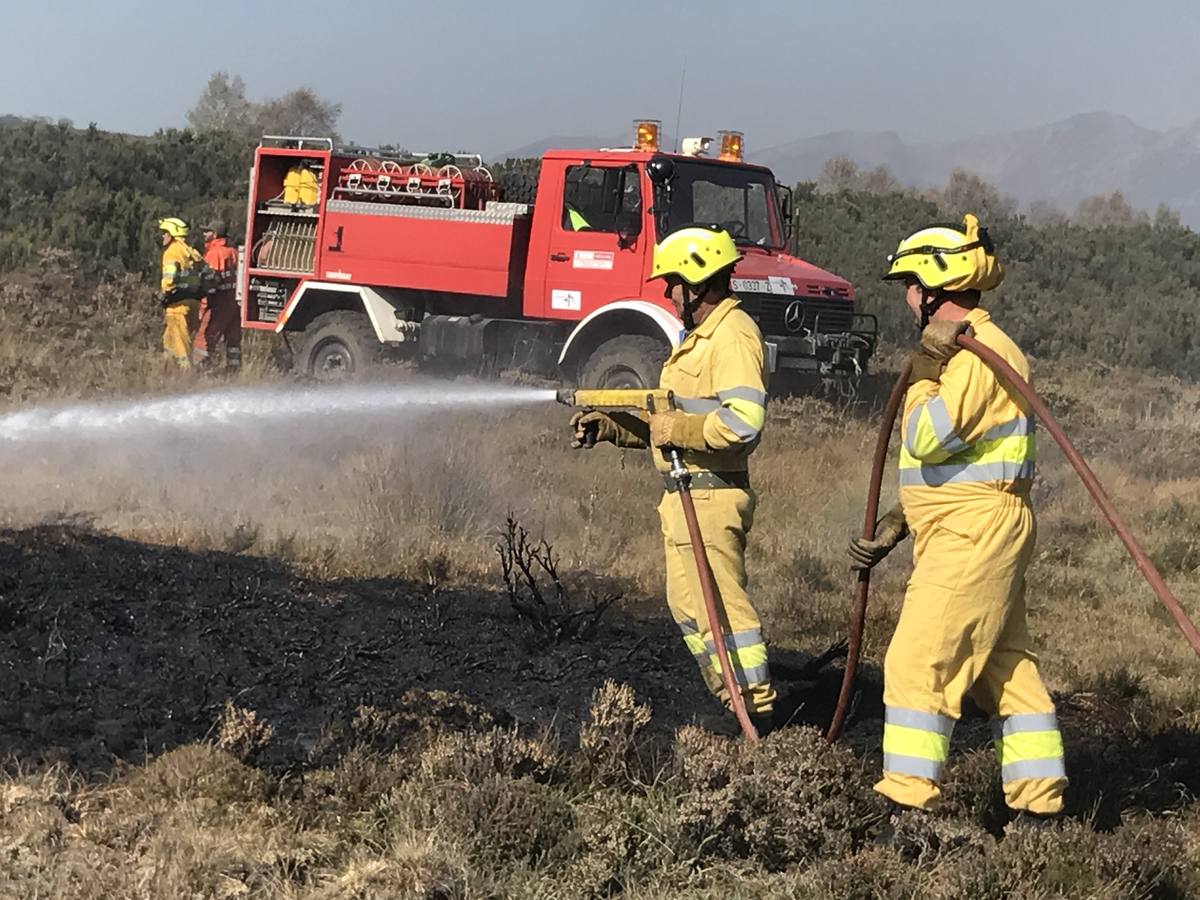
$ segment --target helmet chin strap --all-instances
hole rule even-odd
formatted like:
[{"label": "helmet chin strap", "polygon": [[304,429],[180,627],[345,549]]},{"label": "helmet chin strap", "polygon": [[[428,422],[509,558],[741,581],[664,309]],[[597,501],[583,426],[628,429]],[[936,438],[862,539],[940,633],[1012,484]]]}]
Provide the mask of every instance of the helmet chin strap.
[{"label": "helmet chin strap", "polygon": [[701,304],[702,299],[705,294],[706,282],[694,287],[684,282],[685,299],[682,308],[682,321],[686,331],[691,332],[697,327],[694,319],[694,312]]},{"label": "helmet chin strap", "polygon": [[919,309],[920,315],[920,321],[919,330],[923,332],[926,327],[937,310],[948,298],[935,292],[931,292],[926,289],[922,288],[922,297]]}]

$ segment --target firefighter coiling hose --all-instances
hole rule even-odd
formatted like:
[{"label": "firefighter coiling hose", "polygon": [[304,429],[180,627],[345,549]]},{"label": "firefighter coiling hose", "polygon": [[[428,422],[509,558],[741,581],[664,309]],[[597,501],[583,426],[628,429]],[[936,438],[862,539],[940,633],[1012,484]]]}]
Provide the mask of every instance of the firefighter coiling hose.
[{"label": "firefighter coiling hose", "polygon": [[[844,722],[860,650],[870,570],[911,531],[915,539],[914,570],[885,663],[884,776],[875,788],[899,805],[929,809],[940,798],[938,782],[965,694],[992,713],[1007,804],[1020,813],[1043,817],[1060,813],[1066,780],[1062,744],[1052,703],[1041,682],[1025,619],[1025,572],[1033,550],[1034,525],[1029,493],[1034,471],[1033,417],[1041,419],[1194,649],[1200,654],[1199,634],[1048,409],[1027,384],[1029,365],[1018,348],[978,306],[979,293],[998,286],[1004,275],[987,235],[973,215],[965,217],[963,227],[933,226],[906,238],[891,257],[887,279],[905,282],[907,303],[922,325],[921,345],[890,395],[876,448],[863,537],[851,541],[850,553],[860,577],[852,615],[850,653],[838,705],[827,738],[836,739]],[[891,431],[903,398],[904,404],[900,466],[900,504],[876,523],[879,491]]]},{"label": "firefighter coiling hose", "polygon": [[[662,451],[653,457],[666,489],[658,507],[664,541],[668,605],[708,688],[734,716],[750,741],[775,727],[775,696],[761,624],[746,592],[745,548],[757,501],[749,482],[748,459],[758,445],[765,420],[767,378],[766,349],[757,326],[730,293],[731,270],[742,257],[729,233],[714,226],[686,226],[670,233],[655,247],[652,279],[660,278],[686,329],[680,343],[663,365],[659,392],[629,391],[633,399],[607,403],[604,392],[578,391],[563,398],[590,411],[576,413],[571,420],[576,448],[607,442],[626,447],[653,447]],[[636,412],[615,411],[619,405]]]}]

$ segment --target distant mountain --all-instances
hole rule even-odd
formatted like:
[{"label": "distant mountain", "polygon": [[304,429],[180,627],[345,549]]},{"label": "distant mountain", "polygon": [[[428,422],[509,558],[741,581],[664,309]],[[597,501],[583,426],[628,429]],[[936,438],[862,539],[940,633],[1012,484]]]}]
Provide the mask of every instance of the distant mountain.
[{"label": "distant mountain", "polygon": [[[901,182],[924,187],[943,184],[953,167],[966,167],[1025,204],[1038,200],[1050,200],[1070,213],[1084,197],[1121,190],[1134,206],[1152,212],[1162,202],[1179,211],[1184,223],[1200,231],[1200,121],[1181,128],[1159,131],[1142,127],[1125,116],[1095,111],[1038,127],[937,143],[907,143],[895,132],[839,131],[756,150],[750,134],[751,160],[771,166],[782,181],[815,180],[830,157],[846,156],[865,168],[886,165]],[[629,134],[617,136],[552,136],[501,154],[497,158],[538,156],[549,148],[629,146]]]},{"label": "distant mountain", "polygon": [[1151,212],[1162,202],[1179,211],[1185,224],[1200,229],[1200,121],[1184,128],[1160,131],[1144,128],[1126,117],[1097,111],[1039,127],[939,143],[907,144],[895,133],[838,132],[778,145],[756,154],[756,160],[771,166],[782,181],[816,179],[828,158],[845,155],[864,167],[887,166],[901,182],[927,186],[943,183],[953,167],[962,167],[976,173],[1025,204],[1036,199],[1050,200],[1069,212],[1086,196],[1120,190],[1134,206]]}]

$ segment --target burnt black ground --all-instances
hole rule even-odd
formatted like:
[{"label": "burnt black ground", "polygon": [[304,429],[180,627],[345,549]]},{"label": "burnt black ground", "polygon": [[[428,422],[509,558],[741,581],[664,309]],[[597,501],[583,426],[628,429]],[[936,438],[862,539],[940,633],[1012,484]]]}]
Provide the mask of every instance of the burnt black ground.
[{"label": "burnt black ground", "polygon": [[[530,730],[552,725],[570,743],[595,689],[609,678],[627,682],[654,710],[653,728],[667,731],[719,710],[705,691],[670,619],[647,602],[637,617],[610,610],[590,640],[550,643],[515,616],[503,590],[440,590],[409,581],[384,579],[325,582],[306,579],[275,560],[220,552],[196,552],[135,542],[71,523],[0,532],[0,667],[6,687],[0,701],[0,754],[32,763],[59,760],[98,774],[120,760],[136,763],[177,745],[207,737],[226,700],[254,711],[276,729],[266,760],[278,764],[302,763],[326,724],[344,720],[360,703],[385,709],[409,688],[456,691],[504,721]],[[836,691],[837,669],[790,693],[798,721],[825,721]],[[782,672],[804,665],[805,654],[778,654]]]}]

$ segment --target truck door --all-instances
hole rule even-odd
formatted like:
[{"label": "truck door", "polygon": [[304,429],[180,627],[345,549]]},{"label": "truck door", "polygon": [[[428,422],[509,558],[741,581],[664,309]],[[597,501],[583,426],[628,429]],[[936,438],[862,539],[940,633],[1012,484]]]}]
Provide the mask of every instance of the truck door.
[{"label": "truck door", "polygon": [[651,238],[643,233],[643,189],[641,173],[636,165],[599,161],[566,166],[555,177],[562,178],[560,214],[550,227],[542,316],[575,320],[612,301],[640,297],[645,271],[644,260]]}]

